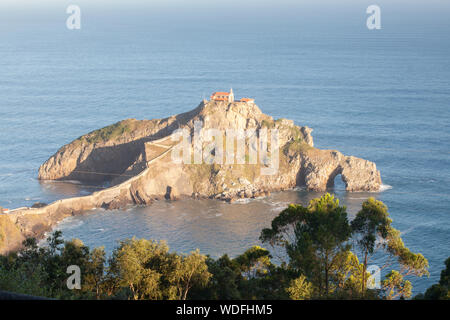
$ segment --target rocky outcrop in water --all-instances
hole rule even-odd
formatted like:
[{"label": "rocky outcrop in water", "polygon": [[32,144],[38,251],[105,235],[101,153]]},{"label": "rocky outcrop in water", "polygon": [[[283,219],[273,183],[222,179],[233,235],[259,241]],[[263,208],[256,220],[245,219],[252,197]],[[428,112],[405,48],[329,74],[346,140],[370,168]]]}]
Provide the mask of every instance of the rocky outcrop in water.
[{"label": "rocky outcrop in water", "polygon": [[[39,180],[75,180],[98,183],[109,182],[111,187],[87,196],[60,200],[46,206],[14,210],[7,216],[23,236],[40,237],[56,223],[65,217],[95,208],[121,208],[129,204],[147,205],[157,199],[177,199],[182,197],[213,198],[231,202],[240,198],[254,198],[268,195],[272,192],[289,189],[297,186],[316,191],[323,191],[333,186],[335,177],[340,174],[348,191],[379,191],[381,184],[380,174],[374,163],[363,159],[344,155],[337,151],[315,149],[311,135],[312,129],[295,125],[292,120],[280,119],[276,120],[265,114],[253,103],[204,101],[195,110],[164,119],[148,120],[128,119],[85,135],[62,147],[39,168]],[[244,139],[245,163],[206,164],[176,163],[173,158],[174,150],[180,146],[179,141],[173,134],[176,129],[183,129],[192,137],[199,122],[204,130],[215,129],[221,132],[232,129],[250,132],[249,139]],[[274,171],[274,164],[263,157],[252,163],[250,149],[258,150],[259,157],[263,149],[259,143],[265,132],[278,132],[279,150],[271,151],[270,155],[279,154],[278,165]],[[200,149],[205,150],[211,142],[200,135]],[[209,155],[214,157],[218,155],[215,148]],[[274,142],[268,138],[267,147]],[[273,174],[262,174],[268,170]],[[252,142],[251,137],[257,137]]]},{"label": "rocky outcrop in water", "polygon": [[[336,151],[320,150],[313,147],[312,129],[295,125],[292,121],[283,119],[275,120],[271,117],[262,113],[256,105],[239,102],[228,103],[211,101],[202,103],[192,111],[165,119],[149,120],[140,120],[129,119],[88,134],[63,147],[39,168],[39,179],[66,180],[76,180],[94,182],[109,181],[116,185],[140,174],[146,169],[153,173],[139,179],[139,185],[133,185],[130,196],[132,202],[146,204],[154,198],[185,196],[228,198],[250,195],[249,188],[263,195],[266,191],[281,190],[298,186],[303,186],[310,190],[322,191],[333,185],[335,177],[340,173],[348,191],[377,191],[381,184],[380,175],[374,163],[356,157],[347,157]],[[149,162],[175,144],[169,136],[175,129],[186,128],[192,135],[195,121],[201,121],[204,129],[214,128],[224,132],[229,129],[248,130],[275,129],[279,131],[280,149],[280,166],[278,172],[270,177],[258,174],[261,164],[232,165],[174,164],[172,160],[161,163],[154,161],[150,167]],[[239,182],[239,178],[246,178],[248,185]],[[164,141],[162,147],[154,143],[156,140]]]}]

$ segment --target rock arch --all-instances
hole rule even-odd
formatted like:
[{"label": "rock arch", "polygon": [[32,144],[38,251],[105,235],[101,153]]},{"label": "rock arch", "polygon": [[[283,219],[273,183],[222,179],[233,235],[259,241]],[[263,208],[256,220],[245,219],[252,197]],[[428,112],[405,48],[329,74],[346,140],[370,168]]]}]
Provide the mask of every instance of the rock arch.
[{"label": "rock arch", "polygon": [[381,179],[380,174],[376,167],[375,163],[363,159],[350,156],[345,156],[337,151],[313,149],[315,150],[302,154],[301,166],[299,176],[303,178],[300,181],[300,185],[304,185],[308,190],[320,191],[324,191],[334,185],[334,180],[336,176],[341,175],[347,191],[379,191],[381,184]]},{"label": "rock arch", "polygon": [[347,186],[347,184],[342,175],[342,168],[343,167],[339,166],[335,168],[335,169],[329,176],[327,181],[326,188],[332,188],[336,185],[335,184],[336,177],[340,176],[345,185],[346,188]]}]

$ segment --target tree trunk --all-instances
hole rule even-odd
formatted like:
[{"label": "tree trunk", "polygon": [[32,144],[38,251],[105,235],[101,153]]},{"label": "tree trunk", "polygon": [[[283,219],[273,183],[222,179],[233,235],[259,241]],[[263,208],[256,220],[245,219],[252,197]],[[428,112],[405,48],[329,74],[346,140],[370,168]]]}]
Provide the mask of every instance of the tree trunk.
[{"label": "tree trunk", "polygon": [[183,299],[181,300],[186,300],[187,299],[187,295],[189,288],[190,287],[186,287],[185,291],[184,289]]},{"label": "tree trunk", "polygon": [[363,267],[362,284],[362,293],[363,297],[365,296],[366,284],[366,274],[368,259],[368,254],[366,250],[365,254]]},{"label": "tree trunk", "polygon": [[328,267],[329,269],[328,262],[328,254],[326,254],[325,271],[325,293],[327,297],[328,295],[329,290],[328,279],[328,271],[329,273]]}]

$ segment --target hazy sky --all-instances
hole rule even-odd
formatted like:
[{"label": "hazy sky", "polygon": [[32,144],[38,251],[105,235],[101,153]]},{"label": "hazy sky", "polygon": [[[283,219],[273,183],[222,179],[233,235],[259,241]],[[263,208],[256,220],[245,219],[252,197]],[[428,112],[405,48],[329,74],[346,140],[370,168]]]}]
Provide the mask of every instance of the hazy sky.
[{"label": "hazy sky", "polygon": [[418,30],[431,24],[435,28],[449,28],[450,14],[450,1],[446,0],[330,0],[323,1],[315,0],[159,0],[6,0],[0,0],[0,26],[3,31],[9,26],[12,31],[13,25],[22,26],[42,24],[61,24],[67,19],[66,9],[71,3],[81,7],[83,18],[83,26],[87,27],[106,22],[112,24],[128,23],[147,24],[156,23],[188,25],[196,25],[200,26],[215,23],[221,23],[238,24],[243,23],[261,25],[293,24],[307,28],[313,23],[321,26],[334,28],[347,24],[360,25],[363,29],[366,16],[365,10],[369,5],[376,4],[381,7],[383,28],[392,25]]},{"label": "hazy sky", "polygon": [[37,0],[0,0],[0,7],[3,13],[18,9],[49,10],[61,7],[66,7],[71,4],[92,8],[102,8],[106,10],[113,8],[128,9],[132,10],[136,8],[143,7],[153,8],[154,10],[193,11],[193,12],[215,10],[226,10],[236,13],[244,10],[249,13],[273,10],[293,10],[303,9],[305,10],[316,9],[325,11],[351,7],[355,8],[362,7],[366,7],[373,4],[404,11],[415,11],[435,12],[450,9],[450,1],[446,0],[338,0],[340,1],[332,0]]},{"label": "hazy sky", "polygon": [[267,6],[274,7],[286,5],[323,5],[339,3],[341,5],[354,5],[362,3],[383,5],[381,4],[395,3],[401,5],[418,5],[423,4],[429,6],[436,6],[448,4],[448,0],[373,0],[369,1],[363,0],[342,0],[338,1],[332,0],[250,0],[94,0],[38,0],[2,0],[0,4],[15,5],[30,5],[41,6],[47,4],[56,4],[60,3],[73,4],[96,4],[119,5],[142,4],[154,6],[182,6],[186,7],[195,6],[206,6],[210,7],[221,6],[241,6],[245,5],[252,6]]}]

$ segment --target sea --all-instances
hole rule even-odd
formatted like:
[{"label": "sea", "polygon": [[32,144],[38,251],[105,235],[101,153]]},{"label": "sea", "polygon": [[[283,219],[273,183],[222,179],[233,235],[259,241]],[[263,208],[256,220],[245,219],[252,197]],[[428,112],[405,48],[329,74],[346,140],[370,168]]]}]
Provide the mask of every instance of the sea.
[{"label": "sea", "polygon": [[[287,118],[312,128],[315,146],[322,149],[334,149],[375,162],[383,180],[382,191],[374,193],[347,193],[339,175],[331,192],[347,207],[351,220],[368,197],[375,197],[387,205],[395,228],[400,230],[406,246],[413,251],[422,253],[429,261],[430,277],[411,278],[415,293],[422,292],[438,280],[446,258],[450,256],[450,18],[450,4],[437,1],[379,1],[381,12],[381,29],[369,30],[366,24],[368,2],[352,1],[300,4],[293,1],[196,1],[190,2],[98,1],[58,1],[38,4],[20,0],[0,3],[0,207],[13,208],[70,197],[89,194],[105,187],[74,182],[37,181],[38,167],[65,144],[89,132],[127,118],[145,119],[162,118],[193,109],[213,92],[233,89],[237,97],[252,97],[263,112],[277,118]],[[67,239],[78,238],[91,247],[104,246],[109,254],[120,240],[132,237],[165,240],[173,251],[187,253],[197,248],[215,258],[227,253],[234,257],[253,245],[260,245],[259,234],[290,203],[306,203],[322,194],[295,188],[263,198],[230,204],[213,200],[159,201],[149,206],[107,211],[98,209],[65,220],[56,226]],[[81,10],[81,29],[68,29],[66,8],[71,4],[77,4]],[[370,263],[381,264],[382,260],[376,257]]]}]

